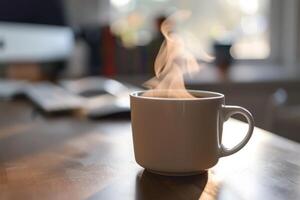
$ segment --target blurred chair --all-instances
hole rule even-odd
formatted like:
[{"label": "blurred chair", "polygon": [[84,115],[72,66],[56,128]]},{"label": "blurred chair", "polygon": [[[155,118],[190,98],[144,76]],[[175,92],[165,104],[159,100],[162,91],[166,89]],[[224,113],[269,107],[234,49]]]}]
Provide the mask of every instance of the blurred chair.
[{"label": "blurred chair", "polygon": [[270,131],[287,138],[295,141],[300,142],[300,94],[290,94],[284,89],[280,88],[270,98],[267,110],[266,117],[267,126]]}]

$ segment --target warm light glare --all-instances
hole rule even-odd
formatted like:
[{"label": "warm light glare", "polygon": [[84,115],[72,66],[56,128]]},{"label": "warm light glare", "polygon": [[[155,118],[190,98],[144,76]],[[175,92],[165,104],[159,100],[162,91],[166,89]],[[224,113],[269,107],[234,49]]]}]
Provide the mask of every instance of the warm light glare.
[{"label": "warm light glare", "polygon": [[[130,48],[139,45],[147,44],[157,37],[154,25],[157,17],[168,13],[172,13],[176,10],[175,7],[183,7],[191,11],[194,14],[187,21],[176,24],[177,30],[185,42],[185,45],[189,50],[198,60],[206,62],[211,62],[212,58],[204,52],[213,53],[212,45],[215,41],[232,42],[234,46],[234,57],[240,59],[264,59],[270,57],[270,20],[269,15],[271,7],[271,0],[243,0],[191,1],[174,1],[166,0],[159,2],[159,0],[147,1],[125,0],[110,0],[115,13],[119,12],[119,16],[113,20],[122,19],[122,23],[117,23],[113,24],[114,33],[120,37],[123,45]],[[136,20],[134,16],[132,21],[127,17],[130,12],[140,12],[140,19]],[[193,38],[188,35],[197,36]],[[254,51],[253,48],[259,48]],[[141,16],[145,17],[142,20]]]},{"label": "warm light glare", "polygon": [[110,0],[111,4],[116,7],[122,7],[127,5],[132,1],[130,0]]},{"label": "warm light glare", "polygon": [[[242,39],[237,42],[233,47],[231,51],[232,56],[236,59],[266,59],[270,54],[270,49],[269,45],[265,40],[258,38],[254,38],[252,39]],[[255,51],[252,50],[255,49]]]},{"label": "warm light glare", "polygon": [[258,10],[258,0],[239,0],[240,7],[243,12],[250,15],[253,14],[255,14]]}]

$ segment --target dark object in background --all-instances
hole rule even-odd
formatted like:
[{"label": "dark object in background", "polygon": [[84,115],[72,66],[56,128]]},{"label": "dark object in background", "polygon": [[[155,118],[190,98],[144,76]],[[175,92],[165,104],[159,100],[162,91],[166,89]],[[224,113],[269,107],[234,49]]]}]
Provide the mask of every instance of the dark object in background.
[{"label": "dark object in background", "polygon": [[67,24],[65,19],[63,5],[61,0],[48,0],[44,1],[40,0],[0,0],[0,21],[12,22],[27,23],[41,24],[54,25],[58,25],[62,26]]},{"label": "dark object in background", "polygon": [[232,63],[233,59],[230,53],[230,49],[231,49],[232,45],[231,43],[227,43],[215,42],[213,45],[215,57],[215,65],[219,68],[221,72],[227,72],[229,68]]},{"label": "dark object in background", "polygon": [[101,36],[102,52],[101,50],[100,55],[101,57],[103,62],[102,71],[101,71],[104,76],[108,76],[111,77],[115,75],[117,71],[116,66],[116,38],[111,31],[109,26],[107,25],[101,28]]},{"label": "dark object in background", "polygon": [[110,30],[110,27],[107,25],[103,26],[90,26],[81,28],[80,32],[77,32],[77,38],[81,38],[88,44],[89,50],[89,65],[88,74],[92,76],[97,75],[103,75],[111,77],[117,73],[116,64],[116,58],[117,54],[116,50],[117,46],[116,38]]},{"label": "dark object in background", "polygon": [[88,26],[90,27],[82,27],[80,31],[77,31],[77,39],[81,38],[87,43],[89,50],[89,65],[88,74],[91,75],[99,75],[101,71],[100,71],[102,63],[103,63],[100,57],[100,47],[102,46],[101,41],[101,27],[95,26],[97,27],[92,27]]},{"label": "dark object in background", "polygon": [[4,48],[5,47],[5,43],[3,38],[0,38],[0,50]]}]

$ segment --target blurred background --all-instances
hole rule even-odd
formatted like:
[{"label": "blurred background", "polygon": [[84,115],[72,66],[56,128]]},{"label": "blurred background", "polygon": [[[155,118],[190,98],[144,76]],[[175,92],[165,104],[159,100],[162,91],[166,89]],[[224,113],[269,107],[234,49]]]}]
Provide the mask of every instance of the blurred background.
[{"label": "blurred background", "polygon": [[[77,80],[87,77],[105,77],[117,80],[124,84],[129,84],[133,87],[142,87],[142,83],[154,75],[153,64],[163,39],[159,29],[162,22],[170,15],[178,10],[184,9],[192,12],[191,17],[176,27],[193,45],[196,56],[202,68],[198,73],[185,77],[186,88],[218,91],[226,94],[226,103],[244,106],[252,112],[257,126],[266,129],[293,140],[300,142],[300,69],[299,62],[300,26],[299,13],[300,3],[296,0],[283,1],[277,0],[121,0],[51,0],[44,1],[34,0],[21,1],[16,0],[0,0],[0,95],[5,99],[9,99],[21,90],[25,83],[42,83],[49,82],[53,85],[42,88],[36,93],[28,95],[32,98],[48,98],[42,95],[53,92],[52,86],[62,86],[61,80]],[[213,56],[213,60],[208,61],[204,59],[206,53]]]}]

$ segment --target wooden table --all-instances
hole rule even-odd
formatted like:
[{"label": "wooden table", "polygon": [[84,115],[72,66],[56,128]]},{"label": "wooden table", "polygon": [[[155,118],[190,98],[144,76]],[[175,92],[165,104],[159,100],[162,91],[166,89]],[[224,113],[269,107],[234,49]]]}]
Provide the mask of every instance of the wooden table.
[{"label": "wooden table", "polygon": [[[239,152],[229,157],[222,158],[216,166],[205,174],[187,177],[166,177],[149,173],[136,164],[134,159],[130,123],[128,119],[110,119],[93,121],[69,117],[45,118],[39,117],[32,119],[32,108],[25,101],[0,102],[0,199],[136,199],[151,199],[156,200],[175,199],[220,199],[224,200],[245,199],[264,199],[268,200],[283,199],[300,199],[300,145],[257,128],[248,145]],[[225,139],[227,144],[236,142],[243,135],[238,133],[244,128],[245,124],[235,120],[230,120],[225,126]]]}]

